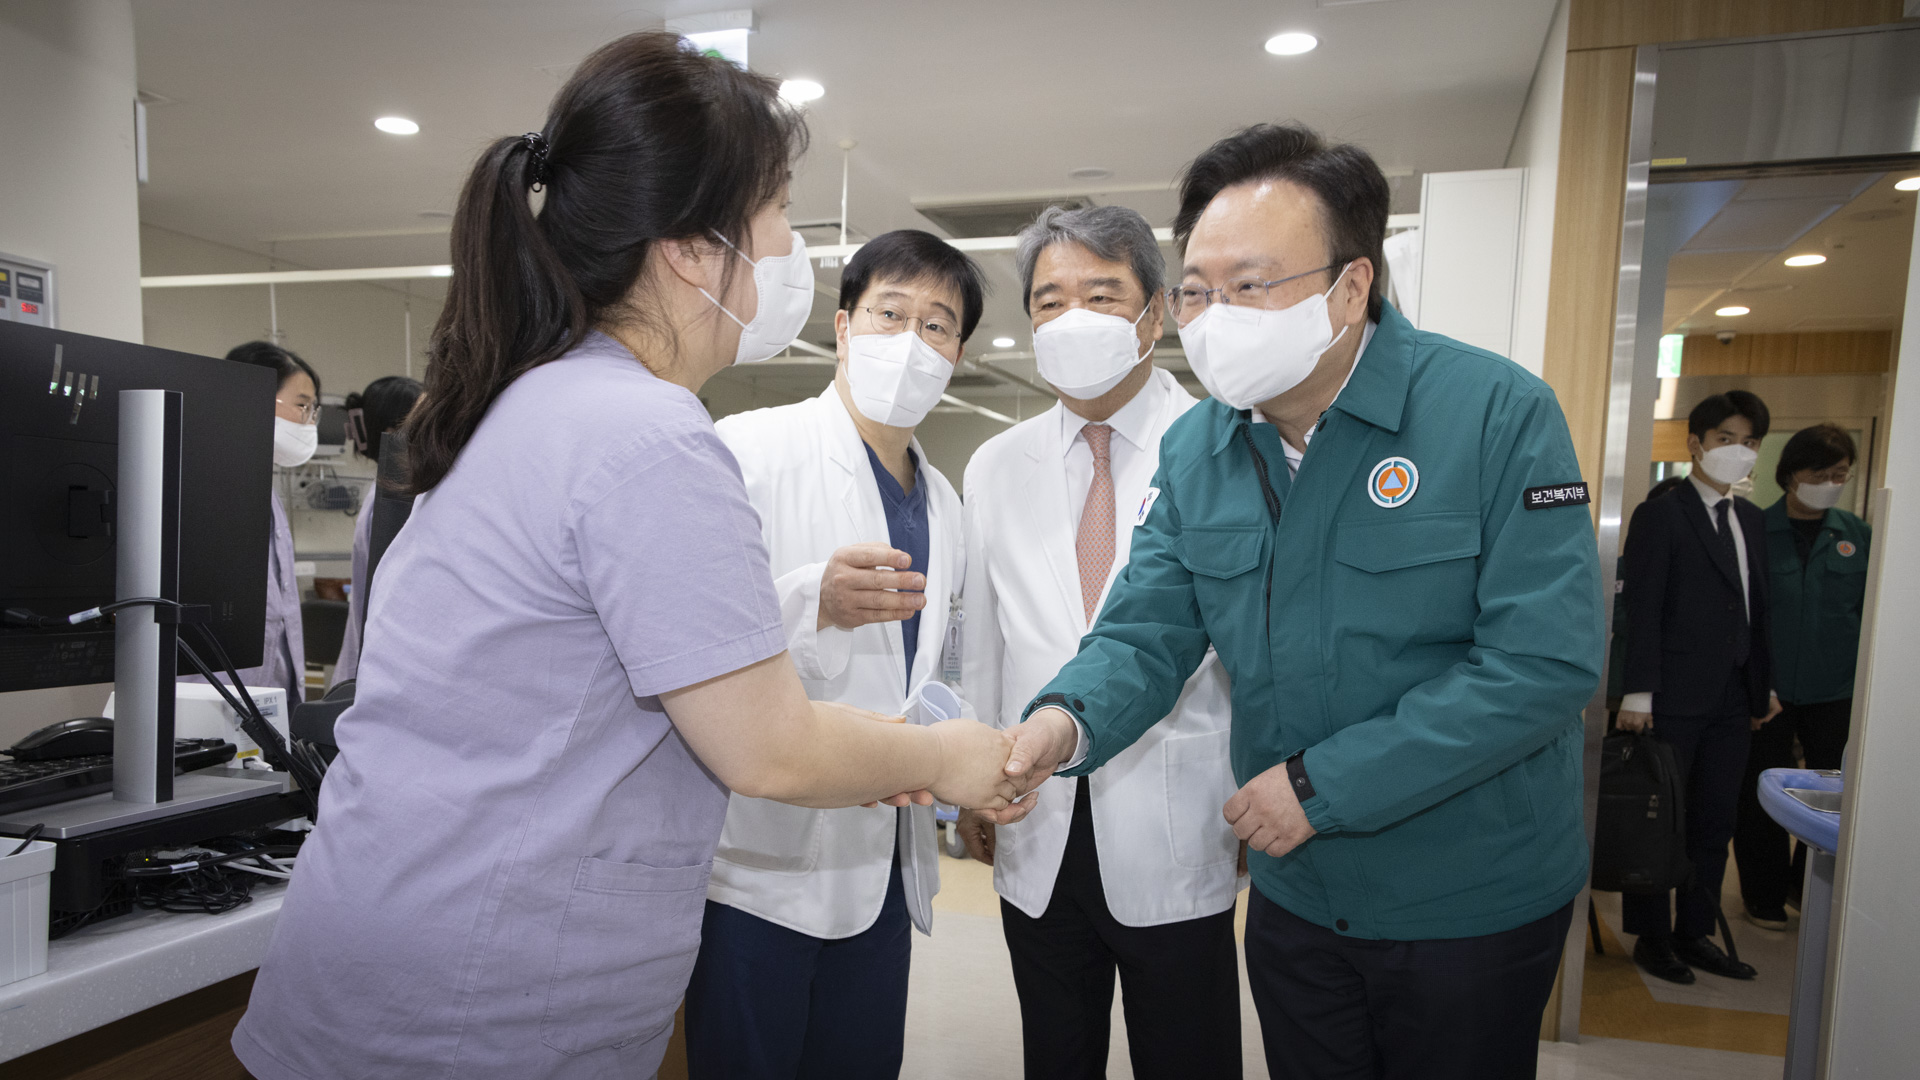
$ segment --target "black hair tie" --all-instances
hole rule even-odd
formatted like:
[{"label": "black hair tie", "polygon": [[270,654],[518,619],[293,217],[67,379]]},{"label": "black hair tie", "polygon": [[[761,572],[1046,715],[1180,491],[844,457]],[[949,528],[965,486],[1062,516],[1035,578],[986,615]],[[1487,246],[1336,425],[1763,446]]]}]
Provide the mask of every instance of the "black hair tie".
[{"label": "black hair tie", "polygon": [[522,141],[528,149],[533,159],[532,182],[531,186],[534,191],[541,191],[550,178],[549,149],[548,139],[540,132],[529,132],[522,137]]}]

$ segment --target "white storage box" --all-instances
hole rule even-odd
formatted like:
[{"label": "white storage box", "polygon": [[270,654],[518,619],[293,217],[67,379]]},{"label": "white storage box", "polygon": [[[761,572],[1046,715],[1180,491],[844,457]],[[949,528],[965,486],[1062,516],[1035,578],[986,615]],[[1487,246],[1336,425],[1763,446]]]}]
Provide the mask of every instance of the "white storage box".
[{"label": "white storage box", "polygon": [[[176,688],[175,738],[223,738],[238,747],[237,761],[260,756],[260,751],[255,742],[241,730],[238,716],[213,687],[203,683],[179,682]],[[283,740],[288,739],[289,723],[286,688],[247,687],[248,692],[271,727],[279,732]],[[104,716],[111,718],[115,716],[115,696],[110,693],[103,711]]]},{"label": "white storage box", "polygon": [[[45,841],[34,841],[20,854],[0,857],[0,936],[0,985],[44,973],[47,967],[49,920],[50,878],[55,864],[55,844]],[[18,839],[0,837],[0,854],[19,846]]]}]

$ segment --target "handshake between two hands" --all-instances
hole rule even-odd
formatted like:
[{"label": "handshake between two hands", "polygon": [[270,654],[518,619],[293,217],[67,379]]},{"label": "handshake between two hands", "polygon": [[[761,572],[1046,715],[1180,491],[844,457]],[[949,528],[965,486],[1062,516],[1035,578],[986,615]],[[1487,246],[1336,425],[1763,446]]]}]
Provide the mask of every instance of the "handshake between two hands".
[{"label": "handshake between two hands", "polygon": [[[1062,709],[1047,707],[1035,711],[1025,722],[1005,732],[966,720],[948,720],[932,726],[941,743],[941,778],[931,790],[899,794],[882,801],[894,806],[931,803],[934,797],[963,808],[961,831],[971,854],[982,862],[993,863],[993,827],[1025,819],[1037,803],[1034,790],[1074,754],[1078,741],[1078,722]],[[1223,815],[1245,846],[1279,857],[1316,835],[1287,777],[1283,764],[1254,777],[1224,804]]]}]

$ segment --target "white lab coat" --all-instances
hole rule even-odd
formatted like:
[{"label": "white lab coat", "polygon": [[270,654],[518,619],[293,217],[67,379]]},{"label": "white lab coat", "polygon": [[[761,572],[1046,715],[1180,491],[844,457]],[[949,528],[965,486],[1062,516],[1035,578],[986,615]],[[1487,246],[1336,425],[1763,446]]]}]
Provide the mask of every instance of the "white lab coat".
[{"label": "white lab coat", "polygon": [[[1059,404],[993,438],[976,451],[965,474],[968,572],[963,597],[962,693],[984,719],[1004,728],[1018,724],[1025,707],[1074,655],[1086,629]],[[1223,804],[1237,789],[1229,764],[1230,696],[1228,678],[1210,649],[1168,716],[1090,777],[1094,831],[1108,908],[1124,926],[1150,926],[1208,916],[1231,907],[1241,882],[1236,870],[1238,843],[1223,816]],[[994,880],[998,894],[1028,915],[1039,918],[1048,907],[1063,858],[1076,795],[1075,782],[1056,778],[1040,787],[1038,807],[1023,822],[998,828]],[[1157,396],[1149,444],[1154,457],[1167,427],[1196,402],[1167,371],[1157,369],[1141,393]],[[1152,469],[1114,478],[1118,537],[1113,574],[1123,569],[1130,550],[1131,525],[1148,488]]]},{"label": "white lab coat", "polygon": [[[715,427],[739,461],[750,501],[760,516],[792,657],[810,699],[837,701],[892,715],[906,713],[908,681],[900,622],[873,623],[851,630],[817,628],[822,574],[832,552],[849,544],[890,541],[882,500],[862,440],[834,386],[816,399],[725,417]],[[896,849],[900,857],[908,911],[916,928],[931,932],[931,900],[939,885],[933,810],[915,805],[907,810],[903,827],[895,807],[812,809],[732,795],[711,878],[708,898],[814,937],[838,940],[872,927],[882,907]],[[927,485],[929,544],[927,579],[911,686],[937,680],[951,597],[964,577],[961,502],[948,481],[930,465],[916,440],[921,482]]]}]

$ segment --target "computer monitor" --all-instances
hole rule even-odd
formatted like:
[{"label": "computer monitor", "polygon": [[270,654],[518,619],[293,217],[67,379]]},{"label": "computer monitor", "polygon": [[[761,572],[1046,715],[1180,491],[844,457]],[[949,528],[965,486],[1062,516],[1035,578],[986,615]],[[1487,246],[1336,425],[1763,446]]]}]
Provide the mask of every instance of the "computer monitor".
[{"label": "computer monitor", "polygon": [[[115,487],[118,468],[118,391],[133,389],[177,390],[183,394],[179,561],[180,601],[211,606],[211,627],[238,668],[262,663],[271,518],[274,371],[262,367],[18,323],[0,324],[0,608],[25,607],[43,615],[67,615],[115,598]],[[112,681],[114,629],[96,622],[70,631],[0,627],[0,692]]]}]

